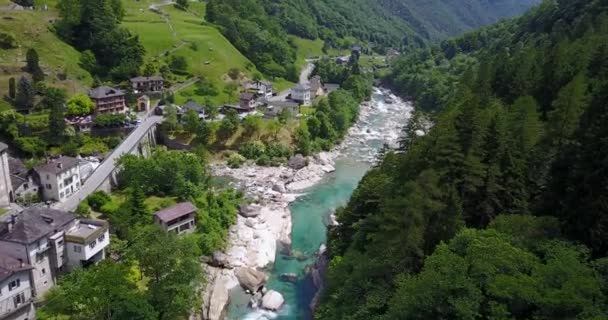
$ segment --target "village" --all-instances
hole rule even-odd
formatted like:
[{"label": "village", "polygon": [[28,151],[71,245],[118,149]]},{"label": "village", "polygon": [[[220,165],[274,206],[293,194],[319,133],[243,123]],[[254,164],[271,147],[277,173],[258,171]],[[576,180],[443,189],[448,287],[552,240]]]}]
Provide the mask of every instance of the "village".
[{"label": "village", "polygon": [[[10,292],[10,299],[0,299],[0,317],[10,316],[16,319],[34,318],[36,302],[56,284],[58,276],[76,269],[93,265],[107,258],[118,259],[107,254],[107,249],[110,244],[109,222],[95,218],[83,217],[68,210],[63,210],[63,204],[73,200],[103,161],[102,157],[73,157],[62,155],[47,158],[44,162],[30,169],[22,159],[12,156],[8,145],[0,142],[0,287],[2,294]],[[191,99],[181,105],[170,103],[164,98],[170,92],[161,76],[137,77],[130,79],[130,88],[124,88],[101,85],[88,90],[86,96],[95,106],[86,114],[64,117],[65,124],[82,134],[93,134],[97,131],[119,130],[130,134],[149,117],[164,117],[172,108],[180,121],[189,113],[196,113],[201,122],[221,121],[228,113],[236,113],[241,120],[251,115],[271,120],[286,114],[294,118],[301,117],[301,108],[312,106],[313,100],[339,89],[339,84],[323,84],[319,76],[309,77],[315,65],[309,64],[303,74],[304,81],[283,92],[274,92],[272,82],[262,80],[249,82],[238,95],[238,103],[221,105],[218,117],[211,117],[207,107]],[[182,202],[154,213],[154,223],[167,232],[188,233],[196,229],[195,217],[197,208],[191,202]],[[135,103],[128,105],[128,94],[136,95]]]}]

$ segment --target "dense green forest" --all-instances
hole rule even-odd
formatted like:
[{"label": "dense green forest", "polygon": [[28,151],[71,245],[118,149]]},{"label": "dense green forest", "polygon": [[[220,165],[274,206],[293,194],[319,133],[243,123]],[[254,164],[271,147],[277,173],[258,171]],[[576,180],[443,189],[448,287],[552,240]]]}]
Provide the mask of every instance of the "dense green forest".
[{"label": "dense green forest", "polygon": [[321,319],[604,319],[608,311],[607,234],[608,194],[608,130],[605,125],[608,117],[608,7],[604,0],[545,1],[520,19],[504,22],[412,54],[396,64],[387,81],[416,100],[420,111],[431,111],[434,127],[425,137],[414,134],[421,126],[416,116],[406,125],[401,148],[387,153],[381,163],[365,176],[346,207],[336,212],[340,225],[330,231],[329,248],[331,260],[327,278],[329,286],[315,317]]},{"label": "dense green forest", "polygon": [[297,79],[297,72],[293,66],[296,59],[294,45],[287,36],[289,34],[308,39],[324,39],[326,48],[339,48],[350,43],[341,41],[346,38],[353,38],[374,47],[374,51],[383,52],[387,48],[394,47],[406,50],[424,46],[427,42],[458,34],[471,29],[494,22],[501,18],[520,14],[538,2],[538,0],[477,0],[473,1],[449,0],[422,1],[418,0],[343,1],[337,0],[282,0],[278,1],[262,0],[210,0],[207,5],[207,20],[219,25],[226,36],[236,47],[255,63],[260,70],[271,76],[282,76],[293,80]]}]

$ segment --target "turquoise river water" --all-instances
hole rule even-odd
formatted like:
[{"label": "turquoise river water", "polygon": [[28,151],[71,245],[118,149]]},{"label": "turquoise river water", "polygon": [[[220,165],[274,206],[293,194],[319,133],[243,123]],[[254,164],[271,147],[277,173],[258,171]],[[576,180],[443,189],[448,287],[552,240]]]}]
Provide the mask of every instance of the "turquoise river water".
[{"label": "turquoise river water", "polygon": [[[328,175],[320,182],[310,189],[301,197],[290,205],[292,216],[292,250],[300,256],[306,256],[305,260],[286,256],[278,250],[276,260],[267,287],[283,294],[286,303],[277,313],[260,310],[253,310],[248,306],[249,296],[244,295],[233,295],[228,312],[228,320],[256,320],[271,319],[290,320],[311,319],[309,305],[316,291],[311,279],[305,272],[306,268],[314,263],[315,253],[326,240],[329,215],[337,208],[346,204],[361,178],[365,175],[377,153],[384,143],[394,144],[402,127],[412,111],[411,106],[388,92],[376,89],[370,102],[362,107],[360,119],[342,145],[339,156],[335,165],[336,171]],[[280,281],[278,276],[284,273],[295,273],[300,277],[296,284]]]}]

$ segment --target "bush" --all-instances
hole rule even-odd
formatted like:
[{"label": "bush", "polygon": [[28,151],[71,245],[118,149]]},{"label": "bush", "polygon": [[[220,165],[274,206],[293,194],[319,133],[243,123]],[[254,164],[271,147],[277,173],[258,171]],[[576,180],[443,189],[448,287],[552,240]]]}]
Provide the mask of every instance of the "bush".
[{"label": "bush", "polygon": [[14,36],[11,34],[3,32],[0,32],[0,48],[5,49],[10,49],[17,48],[17,42]]},{"label": "bush", "polygon": [[78,206],[75,212],[79,217],[89,217],[90,215],[91,208],[87,201],[82,201]]},{"label": "bush", "polygon": [[267,166],[271,164],[271,160],[269,156],[264,154],[257,159],[256,164],[260,166]]},{"label": "bush", "polygon": [[227,163],[230,168],[238,168],[242,166],[246,160],[244,157],[237,153],[232,153],[228,158]]},{"label": "bush", "polygon": [[112,200],[111,198],[106,192],[102,191],[96,191],[87,197],[87,201],[90,207],[99,212],[101,208]]},{"label": "bush", "polygon": [[240,150],[239,148],[239,153],[243,156],[248,159],[256,159],[265,154],[266,152],[266,147],[262,142],[258,141],[254,141],[252,142],[248,142],[241,146]]},{"label": "bush", "polygon": [[291,156],[291,151],[289,147],[285,145],[278,143],[271,143],[266,146],[266,154],[271,158],[287,158]]}]

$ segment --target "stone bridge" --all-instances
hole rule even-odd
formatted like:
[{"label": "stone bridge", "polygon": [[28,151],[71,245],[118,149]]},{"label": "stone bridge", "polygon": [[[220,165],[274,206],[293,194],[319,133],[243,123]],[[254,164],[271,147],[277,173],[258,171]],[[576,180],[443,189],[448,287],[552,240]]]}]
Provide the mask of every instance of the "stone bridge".
[{"label": "stone bridge", "polygon": [[163,117],[151,115],[144,120],[137,128],[132,131],[129,135],[99,166],[84,182],[81,188],[64,202],[58,202],[53,205],[54,208],[69,211],[73,211],[77,208],[78,204],[90,194],[98,190],[110,191],[111,187],[116,184],[116,162],[122,155],[131,153],[146,156],[150,155],[152,148],[157,144],[157,125],[162,122]]}]

